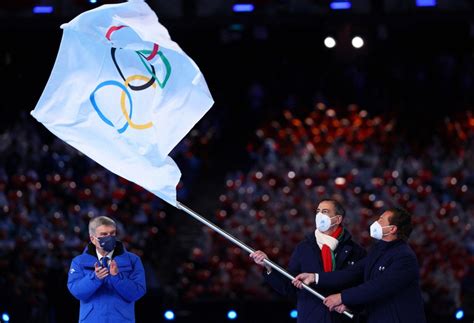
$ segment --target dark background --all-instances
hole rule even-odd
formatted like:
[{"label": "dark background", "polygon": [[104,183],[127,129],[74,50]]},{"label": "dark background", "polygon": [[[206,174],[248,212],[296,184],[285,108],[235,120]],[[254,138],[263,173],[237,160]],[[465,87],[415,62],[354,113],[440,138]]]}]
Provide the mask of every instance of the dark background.
[{"label": "dark background", "polygon": [[[372,115],[396,120],[395,136],[417,151],[432,146],[434,136],[443,136],[446,118],[464,121],[472,112],[474,100],[474,7],[470,1],[439,1],[435,8],[417,8],[414,1],[354,1],[352,10],[337,12],[329,10],[329,1],[253,1],[257,10],[252,13],[232,13],[230,1],[148,1],[172,38],[200,66],[216,104],[172,154],[184,174],[178,192],[180,201],[234,233],[234,228],[218,216],[223,208],[220,197],[228,193],[227,179],[251,172],[259,159],[252,156],[260,143],[256,137],[256,130],[282,118],[284,109],[303,117],[321,102],[343,115],[355,104]],[[62,35],[59,26],[80,13],[108,1],[93,5],[84,0],[43,2],[55,6],[54,14],[33,16],[30,9],[40,1],[23,0],[0,4],[0,88],[2,92],[0,130],[4,147],[0,161],[1,188],[10,206],[2,211],[0,221],[3,229],[1,250],[2,296],[0,300],[0,310],[10,313],[10,322],[73,322],[78,318],[78,303],[66,289],[66,275],[71,258],[83,249],[83,244],[68,251],[63,245],[74,236],[85,243],[87,217],[69,210],[84,197],[78,192],[67,192],[49,180],[47,174],[58,174],[67,178],[66,172],[57,167],[58,160],[66,160],[74,170],[73,177],[81,188],[91,187],[95,196],[93,173],[112,181],[113,176],[105,173],[94,163],[62,146],[29,115],[39,98],[51,72]],[[132,251],[139,253],[147,264],[148,294],[136,304],[137,322],[160,322],[165,309],[173,308],[180,322],[223,322],[228,308],[237,309],[239,322],[292,322],[288,314],[295,302],[278,296],[262,284],[264,296],[250,295],[237,289],[215,285],[222,291],[214,293],[192,290],[194,276],[189,271],[208,266],[213,253],[201,246],[202,239],[223,245],[229,254],[235,252],[230,243],[213,237],[198,223],[185,214],[154,199],[132,184],[122,181],[123,186],[130,198],[116,197],[116,191],[105,191],[103,198],[91,198],[90,205],[105,211],[115,199],[121,200],[118,213],[109,213],[123,225],[122,237]],[[464,308],[466,322],[473,321],[472,300],[473,232],[468,232],[461,238],[447,235],[439,239],[454,239],[453,248],[462,249],[461,259],[442,258],[439,262],[452,263],[459,260],[459,267],[471,269],[454,276],[463,289],[454,293],[458,298],[430,298],[425,307],[429,322],[450,322],[458,308]],[[49,196],[38,198],[38,204],[51,203],[37,209],[29,207],[25,221],[15,195],[29,169],[35,170]],[[23,154],[6,144],[9,137],[18,145],[49,145],[52,158],[38,161],[29,153]],[[471,158],[473,125],[467,125],[467,141],[452,139],[442,141],[449,159],[449,146],[460,147],[455,153]],[[55,230],[59,228],[66,233],[60,240],[51,239],[48,247],[31,249],[38,229]],[[468,219],[456,225],[470,227],[473,223],[472,198],[460,197],[456,202]],[[51,219],[48,208],[64,213],[59,222],[78,221],[79,232]],[[358,50],[351,47],[350,40],[355,34],[364,37],[365,46]],[[332,49],[325,48],[322,41],[328,34],[336,38],[337,46]],[[283,252],[271,258],[284,267],[286,257]],[[468,174],[473,171],[472,162],[465,165],[464,172]],[[149,220],[137,220],[133,214],[145,214]],[[250,238],[245,243],[252,247],[261,246]],[[244,276],[253,265],[242,266]],[[421,264],[427,254],[417,253]],[[472,183],[465,179],[468,191],[472,190]],[[38,262],[38,258],[52,260],[44,263]],[[202,260],[199,253],[205,253],[208,258]],[[47,218],[48,225],[37,219]],[[187,276],[192,284],[182,282]],[[160,233],[149,233],[151,227]],[[436,295],[443,295],[442,287]],[[63,157],[55,158],[53,152]]]}]

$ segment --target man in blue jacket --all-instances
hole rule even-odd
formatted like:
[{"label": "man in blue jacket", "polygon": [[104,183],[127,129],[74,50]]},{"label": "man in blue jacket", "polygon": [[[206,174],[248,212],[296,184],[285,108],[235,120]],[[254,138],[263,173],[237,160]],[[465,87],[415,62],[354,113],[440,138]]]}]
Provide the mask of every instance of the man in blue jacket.
[{"label": "man in blue jacket", "polygon": [[370,226],[370,236],[380,241],[374,246],[365,259],[350,269],[333,273],[304,273],[297,276],[293,282],[296,287],[301,288],[301,282],[308,284],[316,283],[317,287],[349,287],[351,283],[363,278],[364,283],[344,290],[340,293],[328,296],[323,303],[331,310],[342,311],[353,306],[365,305],[367,312],[367,323],[379,322],[390,323],[422,323],[426,322],[422,297],[419,282],[419,268],[415,254],[406,242],[412,230],[411,214],[400,208],[391,208],[383,213],[378,220]]},{"label": "man in blue jacket", "polygon": [[[324,199],[319,203],[316,213],[316,230],[304,240],[298,244],[291,257],[287,272],[293,275],[304,272],[330,272],[353,266],[358,261],[366,255],[365,250],[352,240],[350,233],[343,228],[342,223],[345,211],[341,204],[335,199]],[[292,285],[290,280],[279,273],[271,270],[269,266],[264,264],[264,259],[268,258],[266,254],[259,250],[250,255],[257,264],[267,267],[264,273],[265,280],[280,294],[290,296],[296,296],[298,313],[297,322],[304,323],[323,322],[327,323],[342,322],[356,322],[341,314],[334,312],[330,312],[320,299],[305,290],[298,290]],[[318,288],[318,292],[325,296],[340,290],[332,288]],[[354,283],[359,283],[363,280]]]},{"label": "man in blue jacket", "polygon": [[79,322],[98,322],[102,323],[135,322],[134,303],[145,294],[146,288],[144,268],[140,259],[137,255],[127,251],[121,242],[116,240],[116,223],[108,217],[101,216],[92,219],[89,224],[90,242],[83,253],[75,257],[72,261],[68,276],[68,288],[72,295],[80,301],[80,307]]}]

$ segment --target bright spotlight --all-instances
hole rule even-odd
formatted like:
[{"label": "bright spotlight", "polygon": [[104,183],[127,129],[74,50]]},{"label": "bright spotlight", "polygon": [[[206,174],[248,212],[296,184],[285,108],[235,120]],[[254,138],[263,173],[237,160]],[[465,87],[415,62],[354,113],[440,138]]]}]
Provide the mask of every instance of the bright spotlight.
[{"label": "bright spotlight", "polygon": [[174,320],[175,316],[174,312],[170,310],[167,310],[164,314],[165,319],[168,320]]},{"label": "bright spotlight", "polygon": [[296,319],[298,315],[298,314],[297,310],[292,310],[290,313],[290,317],[294,319]]},{"label": "bright spotlight", "polygon": [[461,320],[464,316],[464,311],[462,309],[458,309],[460,310],[457,310],[455,314],[455,318],[458,320]]},{"label": "bright spotlight", "polygon": [[360,48],[364,45],[364,41],[361,37],[357,36],[355,36],[352,40],[352,44],[354,48]]},{"label": "bright spotlight", "polygon": [[416,0],[416,6],[419,7],[435,7],[436,5],[436,0]]},{"label": "bright spotlight", "polygon": [[2,320],[5,322],[9,322],[10,320],[10,318],[8,314],[7,313],[3,313],[2,316]]},{"label": "bright spotlight", "polygon": [[97,3],[97,0],[89,0],[90,3],[93,4]]},{"label": "bright spotlight", "polygon": [[233,320],[237,318],[237,314],[234,310],[230,310],[227,314],[227,316],[229,320]]},{"label": "bright spotlight", "polygon": [[248,4],[240,3],[238,4],[234,4],[233,7],[233,11],[236,12],[253,12],[254,10],[255,9],[253,4]]},{"label": "bright spotlight", "polygon": [[343,1],[340,0],[336,1],[332,1],[330,4],[330,8],[334,10],[341,10],[350,9],[352,6],[350,1]]},{"label": "bright spotlight", "polygon": [[324,40],[324,44],[327,48],[331,48],[335,47],[336,43],[335,39],[331,37],[326,37]]},{"label": "bright spotlight", "polygon": [[54,9],[52,6],[34,6],[33,9],[33,13],[36,14],[49,14],[53,13]]}]

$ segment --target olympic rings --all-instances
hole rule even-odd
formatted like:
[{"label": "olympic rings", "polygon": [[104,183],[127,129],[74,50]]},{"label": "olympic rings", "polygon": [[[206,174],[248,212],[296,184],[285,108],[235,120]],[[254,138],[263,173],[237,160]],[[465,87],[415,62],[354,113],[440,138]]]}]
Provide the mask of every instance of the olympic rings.
[{"label": "olympic rings", "polygon": [[[147,71],[151,74],[151,77],[140,75],[133,75],[126,78],[125,77],[117,61],[116,56],[117,48],[111,47],[111,58],[120,76],[123,80],[124,84],[114,80],[105,81],[99,84],[90,95],[90,100],[93,107],[103,122],[110,126],[116,128],[111,120],[107,118],[98,106],[95,97],[96,92],[100,89],[106,86],[117,86],[122,90],[120,100],[121,111],[127,122],[120,128],[116,130],[121,134],[127,130],[129,125],[132,129],[142,130],[147,129],[153,126],[153,122],[151,121],[142,124],[138,124],[132,121],[133,104],[131,95],[128,88],[134,91],[139,91],[144,90],[152,86],[156,89],[157,84],[162,89],[166,86],[171,74],[171,64],[163,53],[159,49],[159,45],[155,43],[152,50],[144,49],[136,52],[141,62],[145,67]],[[165,68],[165,74],[163,82],[159,80],[156,74],[154,65],[149,63],[157,54]],[[105,36],[107,40],[111,41],[111,37],[114,32],[128,26],[121,25],[119,26],[111,26],[107,31]],[[141,80],[146,83],[139,85],[133,85],[129,83],[134,80]],[[126,103],[125,99],[127,96],[131,111],[127,112]]]}]

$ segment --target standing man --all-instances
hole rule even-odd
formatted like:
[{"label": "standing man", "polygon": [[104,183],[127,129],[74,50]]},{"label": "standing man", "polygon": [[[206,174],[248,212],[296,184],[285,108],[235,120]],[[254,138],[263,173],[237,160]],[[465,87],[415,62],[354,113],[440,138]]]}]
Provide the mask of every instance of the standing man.
[{"label": "standing man", "polygon": [[327,297],[323,303],[331,310],[341,312],[352,306],[365,305],[367,310],[367,323],[381,322],[392,323],[422,323],[426,322],[422,297],[419,282],[419,268],[415,254],[406,241],[412,231],[411,214],[400,208],[391,208],[384,212],[370,227],[370,236],[379,241],[373,248],[365,259],[349,270],[342,271],[335,273],[304,273],[297,276],[293,282],[296,287],[301,288],[303,283],[308,284],[316,283],[318,287],[346,287],[363,277],[364,284],[346,289],[341,292]]},{"label": "standing man", "polygon": [[75,257],[72,261],[68,276],[68,288],[72,295],[80,301],[80,307],[79,322],[97,322],[104,323],[127,322],[135,322],[134,303],[145,294],[146,288],[144,268],[140,259],[137,255],[127,251],[121,242],[116,240],[116,223],[108,217],[101,216],[92,219],[89,224],[90,242],[83,253]]},{"label": "standing man", "polygon": [[[351,267],[358,261],[366,255],[365,250],[352,240],[350,233],[343,228],[342,223],[345,214],[345,210],[339,202],[333,199],[323,199],[319,204],[316,211],[316,229],[313,234],[307,236],[303,241],[298,244],[291,257],[287,271],[293,276],[303,272],[330,272],[344,268]],[[339,322],[355,322],[341,314],[329,311],[322,301],[307,291],[296,289],[287,278],[277,272],[272,271],[270,266],[264,264],[264,259],[268,259],[267,255],[259,250],[249,255],[258,264],[266,267],[265,280],[278,292],[283,295],[292,295],[296,294],[298,315],[297,322],[302,323],[324,322],[328,323]],[[318,292],[324,295],[329,295],[341,289],[318,289]]]}]

